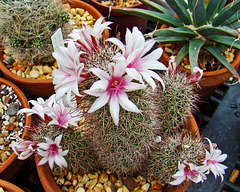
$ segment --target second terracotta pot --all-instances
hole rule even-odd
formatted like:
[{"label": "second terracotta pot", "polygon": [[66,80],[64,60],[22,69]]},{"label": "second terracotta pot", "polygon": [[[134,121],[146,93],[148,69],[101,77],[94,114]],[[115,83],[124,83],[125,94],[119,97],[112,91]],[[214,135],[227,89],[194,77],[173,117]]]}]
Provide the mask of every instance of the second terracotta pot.
[{"label": "second terracotta pot", "polygon": [[[126,28],[130,29],[131,31],[134,26],[138,27],[140,31],[144,34],[146,29],[147,23],[147,19],[142,18],[134,16],[127,14],[115,12],[113,11],[119,8],[118,7],[112,6],[108,6],[104,5],[100,2],[96,0],[90,0],[91,5],[95,7],[97,10],[101,12],[106,19],[107,20],[112,22],[114,23],[110,25],[111,28],[110,33],[109,31],[111,37],[115,37],[119,31],[120,33],[121,40],[124,40],[125,38]],[[127,7],[130,8],[137,8],[146,9],[149,7],[148,6],[141,3],[140,3]]]}]

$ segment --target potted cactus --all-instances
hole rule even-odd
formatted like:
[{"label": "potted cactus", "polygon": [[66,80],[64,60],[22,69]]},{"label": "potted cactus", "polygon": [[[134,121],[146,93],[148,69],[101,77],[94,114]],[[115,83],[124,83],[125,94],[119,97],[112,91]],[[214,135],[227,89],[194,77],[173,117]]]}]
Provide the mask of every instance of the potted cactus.
[{"label": "potted cactus", "polygon": [[[240,5],[240,1],[237,0],[225,6],[226,0],[212,0],[208,1],[200,0],[196,1],[192,0],[187,1],[173,0],[165,0],[168,4],[176,14],[176,15],[153,2],[148,0],[141,1],[154,9],[155,10],[127,9],[122,9],[120,12],[128,13],[149,19],[164,25],[159,29],[154,30],[150,35],[157,41],[163,45],[171,43],[179,49],[174,50],[174,56],[178,66],[183,61],[187,60],[188,68],[179,67],[190,74],[196,66],[202,67],[204,71],[202,80],[199,82],[203,92],[208,91],[202,98],[207,99],[219,85],[226,81],[233,75],[239,82],[239,76],[236,70],[239,66],[238,51],[240,49],[238,28],[239,28],[238,12]],[[234,60],[229,59],[236,49]],[[167,56],[166,60],[170,60]],[[171,49],[171,54],[173,54]]]},{"label": "potted cactus", "polygon": [[[84,2],[75,0],[68,1],[64,1],[72,6],[64,6],[62,0],[48,0],[40,1],[36,0],[27,2],[22,0],[13,1],[9,0],[0,1],[0,27],[1,45],[4,50],[1,53],[1,58],[0,67],[6,78],[12,81],[20,87],[25,92],[31,95],[36,96],[48,97],[54,93],[54,90],[52,82],[52,70],[57,68],[57,64],[52,56],[53,46],[52,47],[51,37],[58,28],[61,28],[63,32],[63,37],[66,38],[69,33],[75,27],[75,24],[80,23],[81,16],[85,21],[87,17],[92,18],[92,26],[95,20],[102,15],[98,11],[88,4]],[[85,16],[85,11],[89,14]]]},{"label": "potted cactus", "polygon": [[[180,71],[176,70],[175,62],[171,60],[169,69],[158,60],[162,52],[162,47],[150,52],[156,41],[152,39],[147,41],[136,26],[131,31],[127,29],[125,45],[119,39],[112,37],[104,41],[100,40],[100,34],[111,22],[101,23],[102,18],[100,18],[93,29],[87,27],[73,30],[66,41],[65,45],[54,51],[53,55],[59,65],[59,69],[53,71],[53,81],[56,93],[46,100],[40,99],[30,101],[33,105],[32,109],[23,109],[19,112],[34,116],[35,124],[30,128],[31,132],[27,146],[23,150],[16,144],[12,146],[16,151],[35,153],[38,173],[45,191],[83,191],[87,190],[102,191],[108,191],[112,189],[127,191],[141,189],[145,191],[152,190],[159,190],[163,187],[171,191],[185,190],[191,181],[198,183],[205,180],[207,174],[211,171],[217,176],[223,177],[224,171],[227,167],[221,164],[228,156],[222,153],[209,139],[201,139],[195,120],[191,113],[195,109],[197,98],[194,88],[202,73],[200,69],[193,75],[189,77]],[[159,73],[153,70],[161,70],[163,74]]]}]

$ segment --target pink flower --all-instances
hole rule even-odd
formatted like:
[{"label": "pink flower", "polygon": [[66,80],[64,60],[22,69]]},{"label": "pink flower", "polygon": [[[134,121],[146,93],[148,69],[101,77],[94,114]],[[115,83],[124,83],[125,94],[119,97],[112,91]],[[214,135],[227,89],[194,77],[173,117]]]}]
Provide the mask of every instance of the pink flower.
[{"label": "pink flower", "polygon": [[54,103],[52,107],[47,110],[48,116],[52,118],[52,120],[47,124],[49,125],[53,124],[58,126],[59,127],[64,128],[68,128],[69,124],[75,126],[77,126],[77,121],[81,120],[82,117],[80,115],[77,111],[73,111],[71,108],[67,107],[64,106],[62,100],[59,101]]},{"label": "pink flower", "polygon": [[[38,146],[39,146],[38,150],[38,154],[43,157],[38,164],[39,165],[41,165],[47,162],[48,160],[49,166],[52,170],[53,168],[54,162],[60,167],[67,167],[67,163],[63,156],[67,155],[68,151],[69,150],[62,151],[62,147],[59,145],[61,141],[62,137],[62,135],[60,135],[54,139],[56,140],[54,142],[52,139],[45,137],[46,143],[39,143]],[[44,150],[41,150],[42,148]],[[40,147],[41,149],[39,149]]]},{"label": "pink flower", "polygon": [[[67,98],[70,98],[72,92],[79,96],[80,96],[80,94],[78,90],[78,84],[83,81],[86,80],[86,73],[84,70],[84,64],[80,62],[79,57],[83,52],[78,52],[78,51],[73,41],[69,41],[68,43],[68,47],[59,47],[54,53],[53,51],[53,56],[57,61],[59,69],[53,71],[53,82],[56,94],[56,100],[58,100],[64,96],[64,94],[68,94]],[[70,103],[70,100],[66,102]]]},{"label": "pink flower", "polygon": [[89,26],[85,25],[80,29],[75,29],[68,35],[76,42],[76,46],[80,49],[78,50],[82,50],[88,53],[98,50],[99,46],[99,42],[102,32],[106,29],[111,29],[107,26],[109,25],[113,22],[106,22],[102,23],[102,22],[104,18],[103,17],[99,17],[101,18],[98,18],[94,25],[93,29]]},{"label": "pink flower", "polygon": [[88,112],[90,113],[94,112],[102,107],[107,103],[109,104],[110,108],[110,112],[112,117],[115,124],[118,125],[119,119],[119,113],[120,109],[119,104],[126,110],[137,113],[141,112],[134,103],[129,100],[126,92],[135,91],[133,90],[143,89],[147,87],[142,84],[131,82],[132,78],[127,75],[124,75],[125,71],[125,65],[122,64],[122,62],[117,62],[116,65],[110,63],[109,67],[110,75],[106,72],[98,68],[93,68],[89,70],[101,79],[92,85],[90,89],[85,91],[87,94],[98,97],[91,107]]},{"label": "pink flower", "polygon": [[214,174],[215,178],[220,175],[222,182],[224,178],[223,175],[224,173],[225,175],[225,171],[224,170],[228,168],[228,167],[220,163],[223,162],[227,158],[227,154],[222,154],[222,151],[218,149],[214,149],[213,146],[212,142],[207,138],[206,138],[209,143],[210,148],[210,152],[209,153],[206,149],[206,156],[204,161],[203,164],[208,170],[206,174],[208,174],[210,171]]},{"label": "pink flower", "polygon": [[132,34],[128,28],[126,34],[125,38],[126,40],[126,45],[124,45],[121,41],[116,38],[110,38],[106,40],[109,41],[115,44],[121,49],[122,53],[123,54],[118,54],[112,59],[117,60],[121,60],[124,58],[126,61],[126,71],[128,75],[134,79],[138,80],[139,82],[143,82],[142,77],[143,77],[148,84],[154,89],[155,89],[156,85],[153,79],[153,78],[156,79],[161,82],[161,83],[164,89],[165,85],[162,79],[156,72],[152,71],[153,70],[167,70],[167,69],[164,64],[163,64],[157,60],[162,56],[162,48],[159,48],[153,51],[149,54],[147,54],[155,43],[155,40],[151,39],[151,40],[145,42],[145,39],[143,35],[137,28],[138,27],[133,27]]},{"label": "pink flower", "polygon": [[172,176],[175,180],[170,182],[169,183],[169,184],[174,185],[178,185],[182,183],[182,182],[186,180],[190,180],[196,183],[203,182],[205,179],[206,181],[206,174],[205,176],[204,171],[206,171],[206,169],[200,166],[197,166],[191,163],[187,163],[185,160],[183,163],[178,162],[178,167],[179,171]]},{"label": "pink flower", "polygon": [[37,98],[37,100],[30,100],[29,103],[30,103],[34,106],[31,109],[27,108],[20,109],[17,114],[28,113],[27,116],[34,114],[36,114],[43,120],[45,120],[46,110],[49,106],[50,108],[55,99],[55,97],[53,94],[50,98],[45,101],[44,100],[43,98]]},{"label": "pink flower", "polygon": [[203,74],[203,70],[198,67],[194,67],[193,70],[193,74],[188,77],[188,80],[190,84],[193,83],[194,83],[198,81],[202,78]]},{"label": "pink flower", "polygon": [[[21,140],[19,142],[15,142],[11,144],[10,145],[10,146],[15,153],[17,156],[18,154],[18,159],[23,160],[27,159],[30,156],[35,152],[36,145],[37,143],[31,141],[19,139]],[[20,152],[22,153],[19,153]]]}]

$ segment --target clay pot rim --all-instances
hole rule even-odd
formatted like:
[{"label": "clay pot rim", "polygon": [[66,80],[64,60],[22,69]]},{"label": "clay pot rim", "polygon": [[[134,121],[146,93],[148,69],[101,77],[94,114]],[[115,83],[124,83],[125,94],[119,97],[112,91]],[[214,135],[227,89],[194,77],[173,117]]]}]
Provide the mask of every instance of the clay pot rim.
[{"label": "clay pot rim", "polygon": [[[38,164],[42,157],[36,153],[35,154],[35,158],[36,166],[39,178],[45,191],[49,191],[62,192],[62,191],[58,186],[55,181],[51,173],[48,163],[46,163],[42,165],[39,166]],[[189,128],[193,134],[196,135],[197,139],[200,139],[200,134],[198,126],[193,115],[189,112],[188,115],[188,121],[186,125],[186,127],[189,131]],[[182,185],[177,186],[173,186],[168,192],[180,192],[184,191],[188,188],[191,183],[190,181],[186,181],[181,184]]]},{"label": "clay pot rim", "polygon": [[114,6],[109,6],[105,5],[100,2],[99,2],[96,0],[89,0],[100,6],[102,6],[108,9],[110,9],[110,7],[111,7],[112,10],[116,9],[127,8],[133,8],[140,5],[143,5],[143,3],[140,3],[142,2],[126,7],[118,7]]},{"label": "clay pot rim", "polygon": [[0,187],[3,187],[5,191],[6,190],[12,192],[24,192],[22,189],[15,185],[7,181],[0,179]]},{"label": "clay pot rim", "polygon": [[[28,100],[27,99],[24,94],[16,85],[9,81],[5,79],[1,78],[0,79],[0,85],[4,84],[10,87],[12,87],[13,90],[18,97],[18,98],[22,105],[22,108],[29,108]],[[0,167],[0,174],[17,159],[17,155],[13,152],[12,153],[8,158]],[[25,126],[30,126],[31,124],[31,116],[29,116],[25,115]],[[28,131],[24,129],[23,133],[21,138],[24,138],[28,133]]]},{"label": "clay pot rim", "polygon": [[[203,73],[203,77],[213,76],[217,76],[221,74],[227,73],[229,70],[225,67],[219,70],[211,71],[204,71]],[[240,58],[240,51],[235,49],[234,59],[231,64],[232,64],[232,65],[236,70],[236,66],[239,64],[236,58]],[[191,74],[191,70],[189,69],[187,69],[180,65],[176,66],[179,68],[183,71],[188,72],[186,73]],[[163,52],[162,57],[164,57],[168,62],[169,58],[169,57],[165,51],[163,49]],[[160,29],[167,28],[169,27],[165,24],[163,24]],[[160,47],[163,47],[161,44]]]}]

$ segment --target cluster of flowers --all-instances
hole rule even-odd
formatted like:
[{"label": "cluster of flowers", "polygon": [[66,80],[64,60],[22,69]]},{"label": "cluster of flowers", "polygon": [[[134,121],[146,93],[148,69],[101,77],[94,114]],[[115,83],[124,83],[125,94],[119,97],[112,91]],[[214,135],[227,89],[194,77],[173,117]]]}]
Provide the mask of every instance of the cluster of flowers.
[{"label": "cluster of flowers", "polygon": [[222,174],[226,174],[224,170],[228,167],[222,164],[221,163],[227,158],[227,154],[222,154],[222,152],[220,149],[214,148],[212,142],[207,138],[206,138],[209,143],[210,151],[206,150],[206,154],[201,166],[197,166],[191,163],[186,162],[186,161],[182,162],[178,162],[178,167],[179,171],[172,176],[172,178],[176,179],[168,183],[174,185],[178,185],[182,183],[182,182],[186,180],[190,180],[196,183],[203,182],[207,179],[206,174],[210,174],[210,171],[214,174],[215,178],[220,175],[222,182],[224,178]]},{"label": "cluster of flowers", "polygon": [[[165,85],[159,74],[152,70],[174,71],[176,67],[173,57],[170,61],[170,68],[168,69],[161,63],[158,60],[162,53],[161,47],[151,52],[151,50],[155,42],[153,39],[146,41],[142,33],[135,27],[131,31],[127,29],[125,42],[125,46],[118,38],[110,38],[104,41],[118,48],[108,63],[107,68],[100,68],[97,64],[90,66],[85,63],[88,56],[101,52],[104,46],[101,42],[101,35],[104,30],[109,29],[108,25],[112,22],[106,22],[102,23],[103,18],[99,18],[96,22],[93,29],[85,25],[82,29],[74,29],[65,42],[68,46],[60,46],[53,52],[53,56],[57,61],[59,69],[53,71],[53,83],[55,87],[56,94],[45,101],[41,98],[36,101],[29,101],[34,106],[30,109],[22,109],[18,113],[28,113],[28,115],[35,114],[39,116],[41,120],[47,122],[47,126],[51,125],[55,125],[61,128],[68,128],[69,125],[73,126],[77,126],[77,122],[82,119],[82,114],[72,105],[72,96],[76,95],[80,97],[82,96],[79,91],[79,85],[91,77],[96,80],[88,90],[84,90],[82,93],[97,97],[97,98],[88,111],[88,113],[93,113],[108,103],[111,116],[116,126],[118,127],[120,106],[125,110],[133,112],[140,113],[141,111],[133,102],[129,100],[127,93],[140,89],[144,89],[149,85],[154,90],[156,87],[155,79],[159,81],[164,89]],[[212,171],[215,177],[219,175],[223,178],[224,171],[227,167],[221,164],[226,158],[227,154],[221,155],[221,150],[214,148],[209,138],[210,152],[206,150],[206,156],[202,166],[196,166],[187,162],[179,162],[178,169],[180,170],[172,176],[175,180],[169,183],[173,185],[178,185],[185,180],[191,180],[197,183],[206,179],[206,174]],[[60,143],[63,135],[59,135],[55,140],[45,137],[46,143],[36,143],[31,141],[23,140],[17,143],[13,143],[12,147],[19,159],[25,159],[35,152],[43,157],[39,163],[41,165],[47,162],[52,170],[54,162],[59,166],[67,167],[67,163],[63,156],[67,154],[68,150],[63,151]],[[189,78],[189,83],[194,82],[200,79],[202,75],[202,71],[196,67],[194,75]],[[38,128],[26,128],[32,131]]]}]

